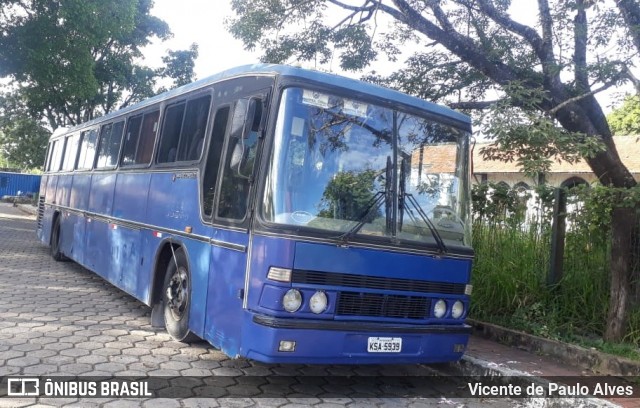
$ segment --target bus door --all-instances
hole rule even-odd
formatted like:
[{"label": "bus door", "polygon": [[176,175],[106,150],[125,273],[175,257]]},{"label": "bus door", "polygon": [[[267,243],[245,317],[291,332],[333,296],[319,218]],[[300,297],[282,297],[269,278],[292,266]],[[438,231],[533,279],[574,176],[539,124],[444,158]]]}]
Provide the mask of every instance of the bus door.
[{"label": "bus door", "polygon": [[247,256],[250,249],[250,239],[249,228],[252,215],[250,208],[251,193],[254,189],[254,170],[257,166],[258,153],[263,132],[268,89],[264,89],[245,96],[238,96],[233,100],[217,101],[212,134],[203,183],[203,201],[213,195],[213,204],[204,204],[204,214],[211,214],[213,226],[211,234],[211,267],[209,273],[205,328],[204,338],[231,356],[238,355],[240,348],[241,329],[243,318],[243,302],[245,282],[247,275]]}]

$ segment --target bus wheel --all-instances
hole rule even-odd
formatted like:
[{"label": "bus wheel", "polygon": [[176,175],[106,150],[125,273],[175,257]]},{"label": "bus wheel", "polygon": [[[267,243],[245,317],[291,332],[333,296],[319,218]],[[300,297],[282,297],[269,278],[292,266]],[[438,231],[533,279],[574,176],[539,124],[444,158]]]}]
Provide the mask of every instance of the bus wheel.
[{"label": "bus wheel", "polygon": [[189,319],[191,288],[190,276],[187,264],[186,255],[182,249],[177,249],[168,264],[163,287],[163,296],[164,316],[165,326],[167,331],[175,340],[188,343],[198,340],[196,335],[191,332],[188,327]]},{"label": "bus wheel", "polygon": [[55,218],[52,230],[50,252],[52,257],[57,261],[64,261],[67,259],[61,251],[60,247],[61,241],[61,227],[60,218],[59,216]]}]

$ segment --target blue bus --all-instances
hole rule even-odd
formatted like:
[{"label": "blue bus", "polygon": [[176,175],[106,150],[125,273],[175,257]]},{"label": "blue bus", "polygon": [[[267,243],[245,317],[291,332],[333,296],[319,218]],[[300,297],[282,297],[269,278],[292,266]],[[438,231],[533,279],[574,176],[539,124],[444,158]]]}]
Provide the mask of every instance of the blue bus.
[{"label": "blue bus", "polygon": [[470,241],[469,117],[457,112],[386,88],[330,74],[286,66],[260,64],[228,70],[52,135],[39,194],[37,234],[57,261],[72,259],[151,307],[151,324],[164,327],[176,341],[205,340],[228,355],[275,363],[431,363],[458,360],[465,351],[471,327],[465,324],[470,299],[470,275],[474,253]]}]

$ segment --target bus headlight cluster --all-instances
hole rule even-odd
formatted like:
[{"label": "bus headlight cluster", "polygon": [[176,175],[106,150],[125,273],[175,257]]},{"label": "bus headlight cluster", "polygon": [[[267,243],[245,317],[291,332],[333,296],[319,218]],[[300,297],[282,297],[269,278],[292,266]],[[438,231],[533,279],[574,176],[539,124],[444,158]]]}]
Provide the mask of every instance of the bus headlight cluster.
[{"label": "bus headlight cluster", "polygon": [[[303,301],[302,293],[297,289],[290,289],[283,295],[282,303],[285,310],[292,313],[297,311],[301,308]],[[316,291],[309,299],[309,308],[313,313],[318,314],[322,313],[327,310],[328,304],[328,298],[325,292],[321,291]]]},{"label": "bus headlight cluster", "polygon": [[[448,309],[447,302],[442,299],[438,299],[434,304],[433,311],[433,315],[437,318],[441,318],[445,316]],[[456,319],[460,318],[464,315],[465,309],[464,303],[460,300],[456,300],[453,304],[451,308],[451,317]]]},{"label": "bus headlight cluster", "polygon": [[447,310],[447,306],[445,301],[441,299],[440,298],[437,302],[436,300],[433,310],[434,316],[437,318],[441,318],[445,315]]},{"label": "bus headlight cluster", "polygon": [[451,315],[454,318],[459,318],[463,315],[464,311],[464,305],[461,301],[457,300],[452,306]]},{"label": "bus headlight cluster", "polygon": [[311,297],[309,301],[309,306],[312,312],[316,314],[319,314],[323,312],[327,309],[328,301],[327,297],[325,293],[321,291],[317,291]]},{"label": "bus headlight cluster", "polygon": [[295,289],[289,289],[285,294],[283,298],[283,306],[286,311],[290,312],[294,312],[298,310],[301,306],[302,302],[302,296],[299,290]]}]

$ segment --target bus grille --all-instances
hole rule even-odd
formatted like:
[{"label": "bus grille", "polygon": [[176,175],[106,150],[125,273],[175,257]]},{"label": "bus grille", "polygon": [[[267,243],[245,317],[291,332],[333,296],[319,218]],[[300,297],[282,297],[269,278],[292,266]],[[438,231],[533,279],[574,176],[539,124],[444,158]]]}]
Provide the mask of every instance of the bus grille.
[{"label": "bus grille", "polygon": [[345,316],[358,316],[377,317],[394,318],[425,319],[429,317],[431,300],[424,297],[380,294],[370,293],[342,292],[338,296],[336,311],[336,315]]},{"label": "bus grille", "polygon": [[415,280],[358,275],[301,270],[295,269],[292,275],[292,282],[302,284],[353,287],[383,290],[442,294],[457,295],[463,295],[465,290],[465,284]]}]

